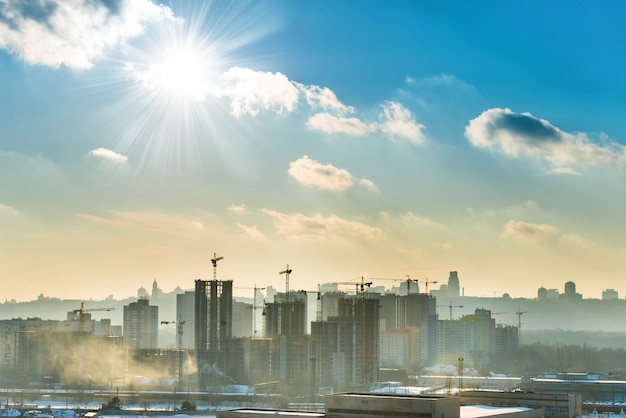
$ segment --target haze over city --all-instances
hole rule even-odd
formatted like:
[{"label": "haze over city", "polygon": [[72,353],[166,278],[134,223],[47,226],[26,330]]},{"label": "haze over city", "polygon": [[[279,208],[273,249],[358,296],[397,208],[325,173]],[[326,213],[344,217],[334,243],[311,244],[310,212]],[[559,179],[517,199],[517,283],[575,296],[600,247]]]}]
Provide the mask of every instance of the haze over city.
[{"label": "haze over city", "polygon": [[162,289],[189,288],[195,279],[212,279],[211,257],[222,256],[217,275],[242,287],[262,285],[285,286],[280,271],[291,265],[291,289],[314,289],[318,283],[356,280],[363,277],[431,279],[444,282],[450,270],[458,271],[467,294],[535,297],[538,287],[559,288],[570,279],[585,296],[598,298],[607,287],[625,294],[626,240],[624,177],[626,150],[624,59],[623,3],[598,8],[589,2],[546,2],[283,1],[227,2],[50,0],[44,3],[18,0],[0,4],[0,274],[4,298],[28,301],[42,294],[67,298],[127,297],[157,279]]}]

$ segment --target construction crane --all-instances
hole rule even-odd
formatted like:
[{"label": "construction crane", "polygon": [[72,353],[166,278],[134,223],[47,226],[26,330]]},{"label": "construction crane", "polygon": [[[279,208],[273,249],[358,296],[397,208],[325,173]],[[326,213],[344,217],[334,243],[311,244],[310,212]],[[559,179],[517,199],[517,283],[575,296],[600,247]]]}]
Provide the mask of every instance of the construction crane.
[{"label": "construction crane", "polygon": [[448,307],[449,309],[449,319],[452,320],[452,313],[453,308],[462,308],[465,306],[461,305],[454,305],[451,303],[448,305],[438,305],[438,307]]},{"label": "construction crane", "polygon": [[436,284],[439,282],[435,281],[429,281],[428,278],[425,278],[425,281],[422,283],[425,283],[426,293],[427,294],[429,294],[428,289],[428,284]]},{"label": "construction crane", "polygon": [[252,290],[254,291],[253,298],[253,307],[252,305],[253,313],[253,337],[256,338],[257,329],[256,326],[256,310],[260,308],[257,304],[257,291],[261,290],[265,290],[265,287],[260,287],[262,288],[257,287],[256,284],[252,288],[248,287],[237,287],[237,289],[243,289]]},{"label": "construction crane", "polygon": [[419,280],[422,280],[420,279],[413,279],[408,275],[406,276],[407,288],[407,295],[411,294],[410,293],[410,288],[411,282],[416,282],[414,283],[418,284],[418,294],[419,292]]},{"label": "construction crane", "polygon": [[289,276],[292,271],[292,269],[290,269],[289,264],[287,264],[286,269],[282,271],[279,272],[280,275],[284,274],[285,275],[286,285],[285,290],[286,288],[286,300],[289,301]]},{"label": "construction crane", "polygon": [[516,315],[518,315],[518,344],[520,344],[521,340],[521,316],[524,314],[529,313],[529,311],[522,311],[520,310],[516,312]]},{"label": "construction crane", "polygon": [[183,346],[182,348],[183,342],[183,325],[187,322],[179,315],[179,319],[175,321],[169,321],[163,320],[159,323],[164,324],[177,324],[177,338],[178,364],[177,369],[178,367],[177,373],[179,385],[182,380],[182,356]]},{"label": "construction crane", "polygon": [[407,283],[407,295],[410,294],[411,283],[413,282],[417,284],[418,284],[418,279],[411,279],[409,275],[406,275],[406,278],[372,278],[369,280],[376,280],[374,281],[384,280],[398,282]]},{"label": "construction crane", "polygon": [[223,259],[225,257],[221,256],[218,257],[216,253],[214,253],[214,255],[212,259],[211,260],[213,267],[213,280],[217,280],[217,262]]},{"label": "construction crane", "polygon": [[354,281],[347,282],[335,282],[335,284],[340,285],[355,285],[355,293],[358,295],[363,295],[365,291],[365,287],[371,287],[373,281],[365,282],[363,275],[360,282],[352,282]]},{"label": "construction crane", "polygon": [[84,301],[82,301],[79,309],[74,309],[76,310],[71,311],[73,315],[73,319],[76,319],[76,315],[78,315],[79,325],[79,332],[84,333],[85,331],[85,323],[87,319],[87,313],[97,311],[111,311],[116,309],[110,307],[106,308],[98,308],[84,309]]}]

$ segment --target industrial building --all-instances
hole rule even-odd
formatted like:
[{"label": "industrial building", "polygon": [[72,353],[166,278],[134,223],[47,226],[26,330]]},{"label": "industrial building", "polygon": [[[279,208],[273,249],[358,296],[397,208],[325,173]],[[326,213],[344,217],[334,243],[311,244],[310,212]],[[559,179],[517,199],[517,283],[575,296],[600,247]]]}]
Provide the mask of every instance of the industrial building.
[{"label": "industrial building", "polygon": [[325,397],[325,413],[304,411],[269,410],[246,408],[217,412],[217,418],[264,417],[270,415],[274,416],[307,417],[346,418],[395,417],[442,418],[480,418],[484,417],[503,418],[544,418],[543,408],[533,408],[518,406],[471,405],[461,406],[459,396],[425,396],[358,393],[341,393],[327,396]]},{"label": "industrial building", "polygon": [[583,373],[560,373],[553,378],[530,378],[526,377],[521,380],[520,389],[529,392],[538,392],[551,394],[568,393],[579,393],[586,402],[593,403],[602,403],[612,405],[626,403],[626,381],[620,380],[601,379],[596,376]]},{"label": "industrial building", "polygon": [[423,396],[376,394],[343,393],[329,396],[325,398],[326,404],[325,411],[328,418],[370,417],[391,416],[395,417],[446,418],[460,418],[460,405],[458,397],[442,396]]},{"label": "industrial building", "polygon": [[462,405],[479,405],[527,407],[534,409],[543,409],[545,418],[580,418],[582,415],[582,406],[581,395],[577,393],[540,393],[520,391],[485,391],[474,390],[460,392]]}]

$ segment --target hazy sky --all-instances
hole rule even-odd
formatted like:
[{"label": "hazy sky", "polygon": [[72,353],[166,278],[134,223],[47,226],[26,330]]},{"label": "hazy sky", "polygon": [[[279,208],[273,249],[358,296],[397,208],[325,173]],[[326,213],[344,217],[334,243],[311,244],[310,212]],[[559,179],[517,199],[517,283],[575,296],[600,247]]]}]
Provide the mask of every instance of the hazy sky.
[{"label": "hazy sky", "polygon": [[372,278],[375,285],[393,286],[394,282],[381,280],[407,277],[443,282],[456,269],[466,295],[535,297],[538,286],[560,289],[571,279],[585,297],[600,297],[602,289],[613,288],[626,296],[626,154],[625,3],[607,1],[601,7],[590,1],[557,2],[449,1],[176,1],[155,3],[145,0],[0,0],[0,299],[32,300],[40,294],[64,298],[127,297],[156,279],[163,290],[192,287],[195,279],[212,279],[212,254],[223,256],[216,271],[219,279],[234,279],[236,288],[271,285],[284,290],[284,277],[277,273],[291,265],[291,289],[313,290],[318,283]]}]

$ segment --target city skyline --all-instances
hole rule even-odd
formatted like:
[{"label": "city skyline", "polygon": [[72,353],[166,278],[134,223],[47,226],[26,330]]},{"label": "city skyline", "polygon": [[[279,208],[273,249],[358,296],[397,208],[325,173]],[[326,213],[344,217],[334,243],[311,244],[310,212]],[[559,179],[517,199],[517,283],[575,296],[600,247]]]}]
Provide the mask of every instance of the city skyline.
[{"label": "city skyline", "polygon": [[585,1],[569,4],[478,2],[334,2],[330,1],[184,2],[53,0],[41,4],[18,0],[0,6],[0,274],[5,298],[27,301],[39,296],[85,299],[108,295],[124,299],[156,279],[164,291],[213,276],[212,256],[220,255],[216,278],[235,281],[243,287],[266,286],[284,290],[284,268],[292,267],[291,289],[314,290],[318,283],[355,281],[359,278],[427,279],[444,284],[450,271],[457,271],[467,295],[535,297],[540,287],[561,289],[570,280],[585,297],[598,299],[606,288],[625,294],[622,279],[626,266],[624,171],[626,160],[624,57],[618,52],[626,33],[619,19],[626,6],[615,1],[600,9]]}]

